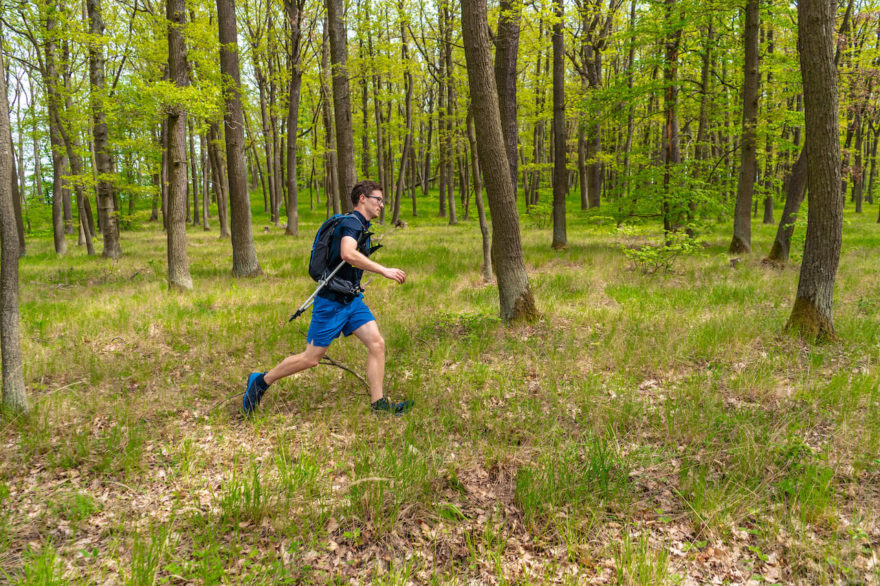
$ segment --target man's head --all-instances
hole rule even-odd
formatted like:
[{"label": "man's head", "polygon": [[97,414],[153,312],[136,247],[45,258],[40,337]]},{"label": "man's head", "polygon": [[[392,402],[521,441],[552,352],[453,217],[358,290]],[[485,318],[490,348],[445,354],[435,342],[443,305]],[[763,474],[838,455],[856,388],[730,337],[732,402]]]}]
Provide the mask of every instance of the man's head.
[{"label": "man's head", "polygon": [[381,186],[376,182],[369,180],[364,180],[355,184],[350,195],[353,207],[357,208],[361,205],[361,210],[368,221],[379,216],[381,210],[384,205],[383,195]]}]

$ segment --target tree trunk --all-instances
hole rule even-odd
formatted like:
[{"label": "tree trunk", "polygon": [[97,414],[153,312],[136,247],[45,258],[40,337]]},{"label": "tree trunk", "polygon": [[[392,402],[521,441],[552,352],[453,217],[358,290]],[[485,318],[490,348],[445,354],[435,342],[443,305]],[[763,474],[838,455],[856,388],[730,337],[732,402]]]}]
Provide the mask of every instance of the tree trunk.
[{"label": "tree trunk", "polygon": [[202,175],[202,224],[204,232],[210,229],[209,221],[210,191],[211,176],[210,178],[210,159],[208,152],[207,140],[204,133],[199,133],[200,145],[200,155]]},{"label": "tree trunk", "polygon": [[662,207],[664,230],[667,234],[679,229],[681,224],[681,203],[677,194],[673,197],[672,190],[672,177],[675,167],[681,162],[677,108],[678,87],[677,86],[678,58],[682,32],[681,24],[672,22],[678,18],[674,16],[676,0],[666,0],[666,8],[667,24],[672,27],[668,32],[665,45],[665,55],[664,78],[666,88],[664,94],[665,122],[663,131],[664,141],[663,155],[664,167],[664,197]]},{"label": "tree trunk", "polygon": [[[19,252],[13,205],[12,180],[12,139],[5,76],[0,75],[0,353],[2,357],[2,402],[4,407],[15,413],[23,413],[29,410],[23,373],[23,363],[20,339],[18,285],[19,279]],[[0,72],[5,71],[0,56]]]},{"label": "tree trunk", "polygon": [[14,144],[10,133],[9,137],[10,141],[9,150],[11,158],[11,186],[14,219],[16,228],[16,233],[18,241],[18,253],[20,257],[26,256],[26,249],[25,234],[21,203],[22,197],[22,191],[19,184],[17,167]]},{"label": "tree trunk", "polygon": [[554,155],[553,188],[553,225],[552,248],[557,249],[567,248],[566,217],[566,197],[568,189],[567,162],[566,151],[564,58],[563,19],[564,9],[563,0],[555,0],[555,14],[557,19],[553,26],[552,40],[553,56],[553,127]]},{"label": "tree trunk", "polygon": [[[119,238],[118,215],[115,210],[115,188],[110,178],[113,174],[105,112],[103,103],[104,99],[104,59],[99,40],[93,40],[89,45],[89,65],[91,92],[92,125],[95,155],[95,165],[98,175],[97,186],[97,201],[99,221],[104,243],[103,257],[118,259],[122,254]],[[100,0],[87,0],[91,36],[95,39],[102,37],[104,32]]]},{"label": "tree trunk", "polygon": [[837,71],[834,60],[835,30],[835,3],[824,0],[801,0],[798,4],[798,41],[804,94],[806,133],[805,145],[808,167],[807,185],[810,199],[804,252],[794,306],[786,328],[818,340],[835,337],[833,322],[833,290],[841,251],[843,202],[840,195],[841,175],[838,115]]},{"label": "tree trunk", "polygon": [[262,273],[257,257],[253,239],[249,196],[247,188],[247,175],[244,152],[244,134],[239,63],[239,57],[237,47],[237,29],[234,0],[217,0],[219,30],[221,74],[224,80],[222,85],[225,102],[224,124],[227,156],[227,170],[232,221],[233,275],[237,277],[253,277]]},{"label": "tree trunk", "polygon": [[288,188],[286,210],[287,216],[286,235],[298,236],[298,205],[297,148],[298,122],[302,77],[302,71],[300,66],[302,33],[301,28],[301,23],[304,7],[304,0],[285,0],[284,5],[289,27],[290,59],[291,78],[289,85],[289,91],[287,127],[288,138],[287,143],[287,176]]},{"label": "tree trunk", "polygon": [[791,239],[800,206],[804,200],[807,178],[807,160],[805,150],[802,150],[786,179],[786,195],[784,207],[775,238],[768,255],[767,260],[779,263],[785,263],[789,261]]},{"label": "tree trunk", "polygon": [[476,129],[477,145],[493,219],[492,259],[498,282],[500,314],[505,321],[536,319],[537,311],[526,271],[521,241],[514,188],[511,183],[497,100],[497,93],[492,67],[486,5],[486,0],[461,0],[463,39],[473,115],[481,122]]},{"label": "tree trunk", "polygon": [[404,195],[404,188],[409,154],[411,149],[413,125],[412,116],[412,98],[413,90],[406,33],[405,18],[405,8],[402,0],[398,4],[402,51],[402,57],[404,72],[406,133],[402,150],[398,175],[394,198],[392,221],[392,225],[397,225],[400,217],[401,200]]},{"label": "tree trunk", "polygon": [[746,5],[744,31],[745,58],[744,62],[743,115],[741,145],[741,166],[734,215],[733,237],[728,252],[732,254],[751,253],[751,221],[750,212],[757,170],[756,143],[756,129],[758,105],[759,71],[759,0],[748,0]]},{"label": "tree trunk", "polygon": [[[59,255],[67,254],[67,247],[65,238],[66,228],[65,224],[63,182],[65,160],[63,140],[59,131],[60,120],[58,115],[59,99],[57,93],[58,75],[55,63],[55,56],[56,44],[54,38],[54,31],[56,27],[56,19],[50,15],[46,20],[46,30],[48,39],[45,44],[45,69],[44,82],[47,93],[47,108],[49,116],[48,124],[53,171],[52,196],[52,207],[53,237],[55,252]],[[35,159],[39,158],[35,153]]]},{"label": "tree trunk", "polygon": [[477,150],[476,136],[474,131],[473,116],[472,110],[469,109],[466,122],[468,139],[470,145],[471,161],[474,195],[478,212],[478,217],[481,234],[482,248],[482,260],[481,275],[485,283],[491,283],[492,277],[491,237],[484,207],[482,192],[481,172]]},{"label": "tree trunk", "polygon": [[200,220],[199,209],[199,201],[201,194],[201,190],[199,185],[196,153],[194,143],[194,139],[192,119],[188,117],[188,134],[190,161],[190,169],[192,186],[193,206],[191,219],[194,226],[198,225]]},{"label": "tree trunk", "polygon": [[218,221],[220,225],[220,239],[230,237],[228,218],[228,189],[226,179],[226,172],[223,159],[222,151],[219,143],[224,140],[220,133],[218,123],[213,121],[209,124],[209,141],[208,148],[211,161],[212,181],[218,212]]},{"label": "tree trunk", "polygon": [[[187,113],[180,104],[169,104],[168,109],[168,164],[169,173],[167,235],[168,289],[191,290],[193,286],[186,248],[186,211],[188,207],[186,141]],[[166,12],[169,23],[168,36],[169,58],[169,80],[178,88],[185,88],[188,84],[186,50],[182,29],[185,23],[185,0],[167,0]]]},{"label": "tree trunk", "polygon": [[497,30],[495,38],[495,55],[494,68],[505,147],[513,186],[517,185],[518,160],[517,149],[518,137],[517,114],[517,65],[522,4],[519,0],[500,0]]},{"label": "tree trunk", "polygon": [[350,213],[352,206],[350,194],[356,181],[356,172],[354,158],[352,121],[350,100],[349,77],[347,66],[347,33],[343,18],[343,0],[326,0],[329,28],[329,37],[331,56],[334,113],[336,132],[338,186],[343,210]]}]

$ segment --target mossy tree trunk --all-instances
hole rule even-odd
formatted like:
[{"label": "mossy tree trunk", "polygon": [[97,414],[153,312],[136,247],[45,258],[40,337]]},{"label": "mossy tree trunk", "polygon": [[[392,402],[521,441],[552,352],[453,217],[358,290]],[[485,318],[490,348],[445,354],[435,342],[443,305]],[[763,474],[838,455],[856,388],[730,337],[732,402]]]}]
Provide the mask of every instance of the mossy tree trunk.
[{"label": "mossy tree trunk", "polygon": [[481,123],[476,126],[477,147],[492,216],[492,260],[498,282],[501,316],[505,321],[530,320],[538,316],[525,267],[514,190],[508,167],[499,111],[489,42],[486,0],[461,0],[463,39],[473,115]]},{"label": "mossy tree trunk", "polygon": [[800,0],[798,7],[798,42],[804,91],[806,136],[805,143],[808,170],[807,175],[807,187],[810,197],[804,254],[794,306],[786,328],[816,340],[834,338],[833,313],[833,289],[840,256],[842,237],[841,156],[839,136],[837,72],[834,60],[835,33],[835,4],[826,0]]}]

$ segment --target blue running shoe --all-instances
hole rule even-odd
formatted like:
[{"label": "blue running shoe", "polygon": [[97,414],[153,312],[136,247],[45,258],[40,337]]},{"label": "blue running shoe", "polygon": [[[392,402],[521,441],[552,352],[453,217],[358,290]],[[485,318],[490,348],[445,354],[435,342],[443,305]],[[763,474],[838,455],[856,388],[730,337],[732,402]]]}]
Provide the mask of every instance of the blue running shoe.
[{"label": "blue running shoe", "polygon": [[371,409],[373,413],[378,414],[388,413],[396,416],[400,416],[410,410],[414,404],[414,401],[408,400],[398,403],[391,402],[385,397],[384,397],[371,404]]},{"label": "blue running shoe", "polygon": [[254,372],[248,376],[247,386],[243,398],[243,411],[245,415],[251,415],[259,404],[266,389],[266,387],[260,384],[264,373]]}]

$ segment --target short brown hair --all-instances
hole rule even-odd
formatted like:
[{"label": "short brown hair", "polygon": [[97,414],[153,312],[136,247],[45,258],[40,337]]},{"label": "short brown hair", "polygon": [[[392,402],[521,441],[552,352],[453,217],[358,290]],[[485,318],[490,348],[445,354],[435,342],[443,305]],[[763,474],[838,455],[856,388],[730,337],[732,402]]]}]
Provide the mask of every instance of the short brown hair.
[{"label": "short brown hair", "polygon": [[357,206],[361,195],[369,196],[373,191],[377,190],[382,191],[381,185],[374,181],[368,180],[364,180],[355,184],[351,192],[350,197],[353,206]]}]

